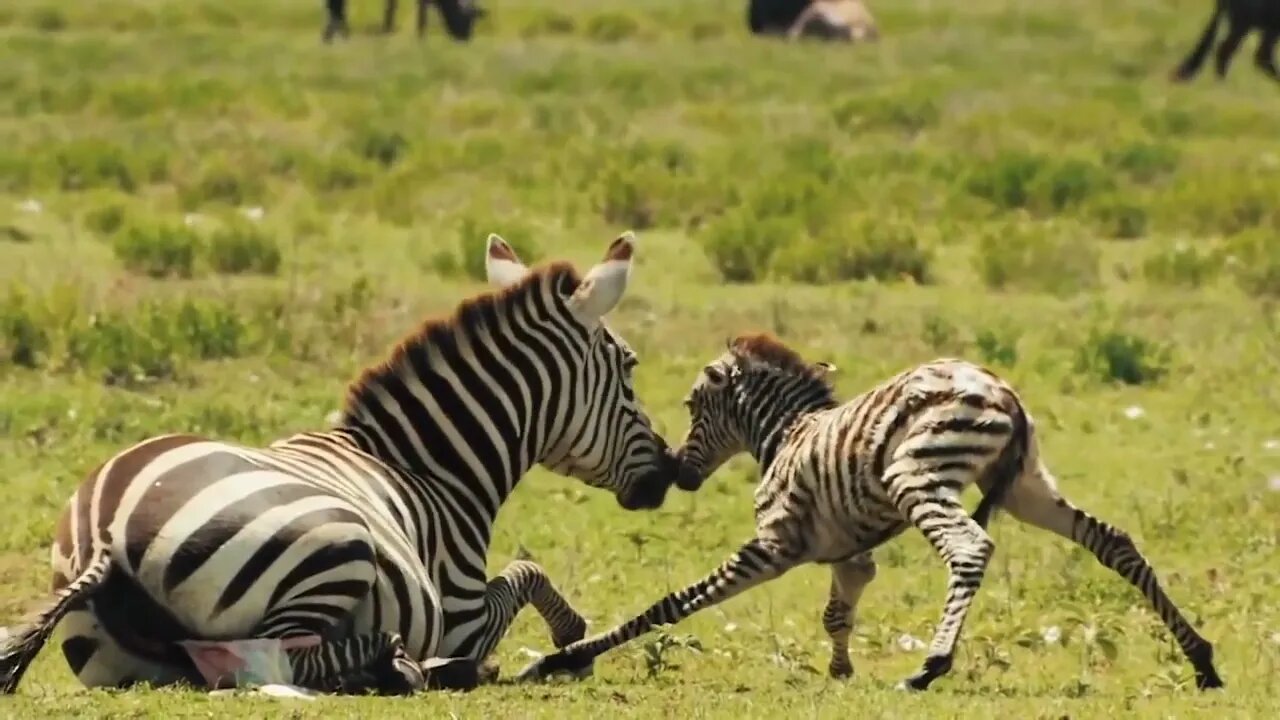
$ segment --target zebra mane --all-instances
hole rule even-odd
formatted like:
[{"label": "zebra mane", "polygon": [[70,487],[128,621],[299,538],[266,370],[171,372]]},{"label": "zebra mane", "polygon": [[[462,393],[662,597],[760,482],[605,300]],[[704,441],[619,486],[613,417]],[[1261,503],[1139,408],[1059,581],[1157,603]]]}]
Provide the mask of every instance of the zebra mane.
[{"label": "zebra mane", "polygon": [[404,364],[427,348],[455,348],[460,337],[476,337],[480,330],[490,326],[510,309],[542,294],[546,285],[550,284],[563,298],[571,295],[581,283],[581,277],[571,263],[555,261],[532,269],[523,279],[507,287],[479,293],[460,302],[450,314],[428,318],[398,342],[383,359],[368,366],[348,385],[342,411],[345,416],[360,407],[374,387],[382,383],[387,376],[396,373]]},{"label": "zebra mane", "polygon": [[818,382],[830,389],[832,388],[823,370],[816,365],[805,361],[797,352],[768,332],[740,335],[728,342],[729,348],[737,357],[759,363],[780,371]]}]

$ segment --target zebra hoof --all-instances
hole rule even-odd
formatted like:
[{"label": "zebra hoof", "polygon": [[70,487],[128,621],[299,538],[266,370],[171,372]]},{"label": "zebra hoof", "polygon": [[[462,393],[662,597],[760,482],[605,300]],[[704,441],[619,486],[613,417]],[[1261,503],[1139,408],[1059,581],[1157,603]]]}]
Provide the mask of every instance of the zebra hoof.
[{"label": "zebra hoof", "polygon": [[437,690],[452,690],[465,692],[475,689],[480,683],[480,666],[475,660],[464,658],[452,658],[448,659],[432,659],[422,665],[426,680],[425,684],[428,689]]},{"label": "zebra hoof", "polygon": [[582,659],[571,653],[558,652],[539,659],[526,666],[515,678],[517,682],[539,682],[555,676],[566,675],[577,681],[593,676],[594,659]]}]

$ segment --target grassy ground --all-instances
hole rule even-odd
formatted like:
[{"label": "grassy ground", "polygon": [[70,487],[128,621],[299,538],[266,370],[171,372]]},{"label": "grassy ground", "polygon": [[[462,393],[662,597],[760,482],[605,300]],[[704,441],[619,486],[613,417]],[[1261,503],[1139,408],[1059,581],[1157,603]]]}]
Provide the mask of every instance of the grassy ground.
[{"label": "grassy ground", "polygon": [[[1227,692],[1200,696],[1165,633],[1132,589],[1062,542],[998,519],[996,561],[972,613],[955,671],[926,695],[905,698],[890,689],[922,659],[905,636],[927,640],[941,609],[946,572],[915,533],[880,550],[881,575],[864,598],[850,683],[828,682],[820,614],[828,580],[823,568],[806,568],[676,627],[673,640],[695,636],[702,650],[637,643],[601,660],[592,681],[400,700],[330,700],[304,705],[170,693],[81,692],[56,650],[46,650],[16,697],[0,699],[0,716],[159,715],[462,717],[762,717],[785,712],[822,717],[1271,717],[1280,675],[1280,448],[1279,389],[1280,163],[1274,138],[1280,95],[1241,58],[1230,80],[1175,88],[1163,80],[1200,31],[1209,2],[884,1],[875,6],[885,39],[871,48],[789,46],[746,38],[741,0],[502,0],[470,46],[401,34],[322,47],[320,3],[248,0],[67,2],[12,0],[0,8],[0,469],[0,616],[13,619],[43,593],[54,514],[83,474],[114,450],[153,433],[188,429],[256,443],[323,423],[351,377],[422,317],[474,292],[485,233],[499,231],[527,255],[592,262],[620,229],[637,228],[643,244],[632,292],[612,322],[640,351],[639,390],[674,441],[685,427],[679,399],[727,333],[767,328],[842,369],[838,385],[849,396],[908,364],[951,353],[986,362],[1015,380],[1041,425],[1048,458],[1070,497],[1133,534],[1178,602],[1216,644]],[[610,498],[537,470],[519,490],[500,522],[490,562],[496,570],[523,543],[600,630],[710,569],[749,532],[754,467],[738,460],[696,496],[676,495],[660,513],[624,515]],[[538,622],[526,614],[498,652],[508,674],[549,645]],[[381,3],[352,2],[356,27],[376,25]]]}]

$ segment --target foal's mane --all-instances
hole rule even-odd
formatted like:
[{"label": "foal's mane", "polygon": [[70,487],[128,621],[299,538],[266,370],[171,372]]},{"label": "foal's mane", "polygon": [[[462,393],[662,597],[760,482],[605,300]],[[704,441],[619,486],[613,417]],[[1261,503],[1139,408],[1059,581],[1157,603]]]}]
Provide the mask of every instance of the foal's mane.
[{"label": "foal's mane", "polygon": [[348,386],[343,405],[344,412],[348,412],[361,405],[360,400],[366,396],[389,375],[398,372],[408,359],[428,348],[456,345],[460,337],[474,338],[479,331],[491,323],[492,318],[501,317],[508,309],[542,293],[545,286],[549,284],[565,297],[571,294],[581,283],[581,278],[576,269],[568,262],[556,261],[535,268],[519,281],[505,288],[481,292],[460,302],[451,313],[426,318],[413,330],[407,334],[381,359],[364,368]]},{"label": "foal's mane", "polygon": [[729,349],[738,357],[758,362],[772,368],[786,373],[821,382],[830,387],[823,373],[813,364],[807,362],[794,350],[770,333],[741,334],[729,342]]}]

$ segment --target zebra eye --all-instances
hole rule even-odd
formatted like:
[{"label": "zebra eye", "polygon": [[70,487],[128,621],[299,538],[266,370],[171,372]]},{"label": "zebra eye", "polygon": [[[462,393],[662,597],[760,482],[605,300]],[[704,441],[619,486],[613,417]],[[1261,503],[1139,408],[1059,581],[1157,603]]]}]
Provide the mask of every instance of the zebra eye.
[{"label": "zebra eye", "polygon": [[623,362],[623,368],[627,371],[633,371],[639,364],[639,360],[637,356],[633,355],[628,355]]},{"label": "zebra eye", "polygon": [[722,385],[725,381],[725,376],[722,370],[715,366],[709,366],[705,368],[705,372],[708,379],[713,385]]}]

